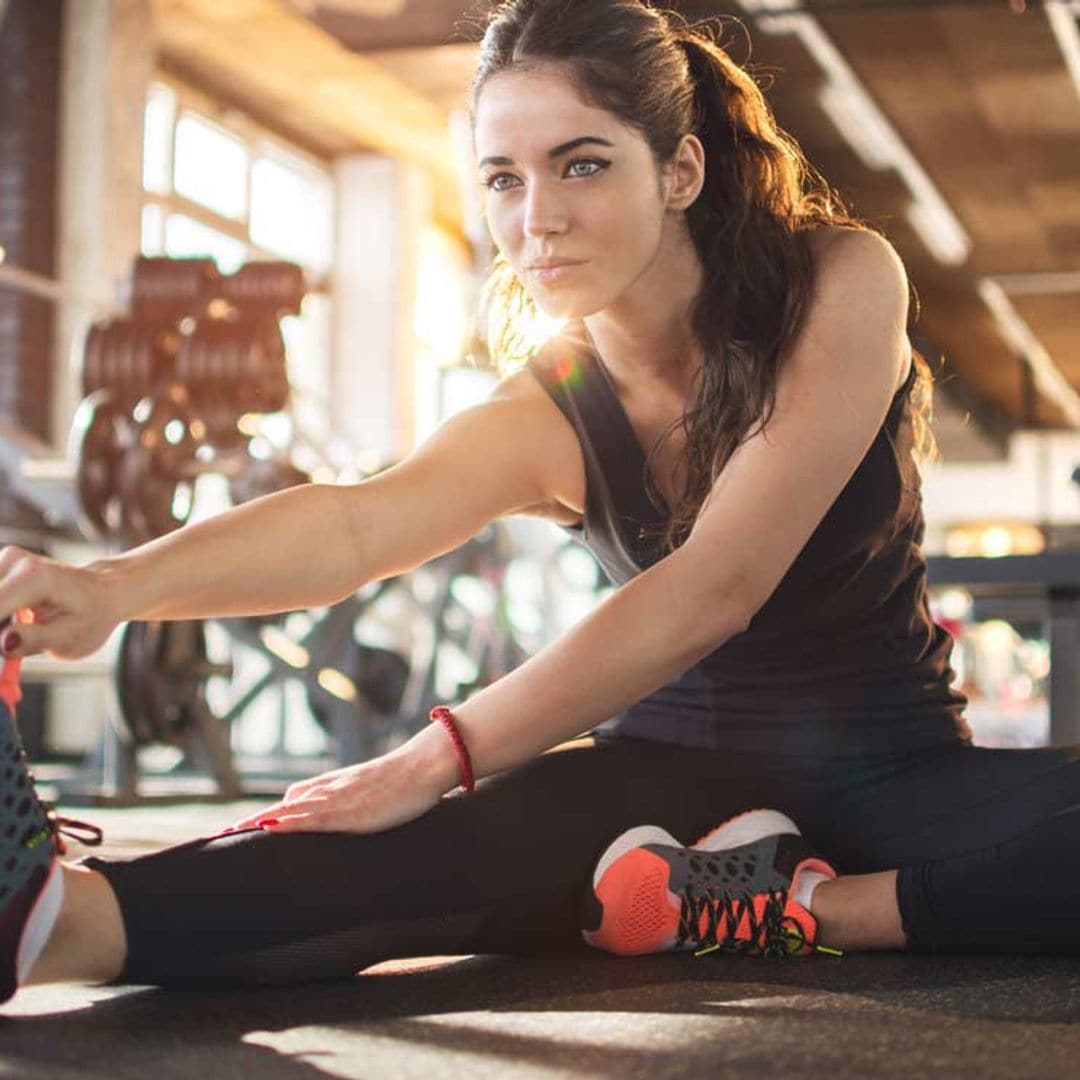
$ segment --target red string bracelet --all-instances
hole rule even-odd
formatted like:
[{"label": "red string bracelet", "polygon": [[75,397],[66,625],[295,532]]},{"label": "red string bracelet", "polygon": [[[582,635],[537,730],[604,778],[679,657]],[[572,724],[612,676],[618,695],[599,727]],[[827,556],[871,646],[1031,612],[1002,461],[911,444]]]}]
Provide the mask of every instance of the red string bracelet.
[{"label": "red string bracelet", "polygon": [[452,741],[458,758],[460,777],[460,786],[467,792],[472,794],[475,790],[475,779],[470,755],[451,710],[445,706],[436,706],[430,712],[430,722],[439,722],[444,726]]}]

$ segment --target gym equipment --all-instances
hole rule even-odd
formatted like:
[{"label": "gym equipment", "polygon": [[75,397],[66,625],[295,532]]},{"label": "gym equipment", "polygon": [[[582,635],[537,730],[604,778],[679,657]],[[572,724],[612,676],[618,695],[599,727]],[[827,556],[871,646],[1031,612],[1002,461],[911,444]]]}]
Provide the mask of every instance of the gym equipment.
[{"label": "gym equipment", "polygon": [[234,445],[239,439],[236,420],[245,413],[277,412],[285,408],[289,399],[284,343],[277,321],[260,320],[207,318],[198,321],[191,333],[179,338],[176,356],[176,377],[188,390],[191,400],[207,421],[207,439],[216,445]]},{"label": "gym equipment", "polygon": [[[335,759],[341,765],[363,760],[394,745],[425,726],[430,707],[488,684],[525,660],[528,654],[509,622],[504,592],[510,540],[503,529],[493,524],[462,547],[411,573],[377,582],[323,611],[312,613],[309,628],[298,636],[260,616],[214,620],[227,632],[234,645],[258,653],[267,663],[263,674],[248,684],[217,716],[218,727],[228,729],[263,694],[292,680],[302,683],[310,712],[332,741]],[[205,647],[167,651],[142,645],[140,637],[125,638],[124,659],[116,686],[123,702],[122,718],[136,744],[171,742],[175,724],[191,725],[183,715],[171,719],[144,701],[192,698],[196,683],[204,688],[198,700],[205,700],[205,682],[224,669],[206,660]],[[132,667],[152,673],[134,678],[127,673]],[[170,666],[162,667],[164,655],[170,656]],[[477,591],[491,594],[478,601]]]},{"label": "gym equipment", "polygon": [[122,508],[118,488],[119,467],[136,436],[129,412],[118,404],[110,390],[102,387],[91,392],[80,402],[73,420],[69,442],[69,457],[76,462],[76,485],[79,507],[79,520],[90,537],[103,539],[119,532],[122,524]]},{"label": "gym equipment", "polygon": [[194,483],[198,472],[199,422],[192,414],[185,388],[174,384],[158,399],[142,398],[132,411],[136,422],[134,444],[119,462],[114,481],[121,508],[120,537],[130,545],[143,543],[173,531],[189,521],[194,502]]},{"label": "gym equipment", "polygon": [[172,325],[187,315],[201,312],[220,285],[221,277],[215,262],[209,258],[194,258],[182,259],[140,256],[136,258],[132,276],[132,306],[136,319],[147,324]]},{"label": "gym equipment", "polygon": [[212,260],[137,257],[132,273],[132,314],[92,325],[85,341],[82,380],[84,399],[77,411],[69,446],[79,473],[80,519],[90,537],[133,545],[167,534],[189,520],[196,477],[208,471],[224,471],[233,480],[256,460],[247,450],[246,417],[287,410],[290,400],[285,347],[278,319],[299,312],[306,290],[302,269],[291,262],[249,262],[234,275],[221,276]]},{"label": "gym equipment", "polygon": [[194,620],[172,622],[133,621],[126,624],[121,641],[115,675],[117,696],[124,725],[136,747],[158,744],[183,746],[197,727],[199,709],[205,710],[205,683],[214,673],[231,677],[231,665],[209,663],[203,623]]},{"label": "gym equipment", "polygon": [[[232,275],[222,275],[213,260],[137,257],[133,263],[130,312],[94,323],[86,334],[81,382],[84,397],[76,412],[69,441],[79,502],[73,518],[87,538],[127,547],[151,541],[177,529],[191,518],[198,479],[209,472],[226,476],[235,502],[309,480],[308,475],[280,455],[270,462],[249,443],[253,415],[286,411],[290,402],[285,346],[278,320],[300,311],[307,287],[301,267],[285,262],[251,262]],[[210,713],[205,700],[206,683],[232,668],[208,661],[202,622],[133,624],[125,630],[118,660],[116,692],[120,707],[116,730],[105,732],[100,752],[88,768],[109,770],[111,789],[135,794],[136,751],[155,745],[180,747],[188,758],[201,757],[223,793],[238,793],[241,784],[229,756],[228,727]],[[252,623],[267,626],[278,616]]]},{"label": "gym equipment", "polygon": [[245,264],[234,274],[224,279],[221,284],[223,297],[242,310],[255,311],[277,318],[299,314],[307,288],[301,268],[294,263],[265,261]]},{"label": "gym equipment", "polygon": [[118,403],[130,403],[168,383],[172,375],[174,340],[167,328],[156,328],[128,318],[117,318],[92,325],[88,332],[84,350],[82,389],[84,396],[104,387],[111,391]]}]

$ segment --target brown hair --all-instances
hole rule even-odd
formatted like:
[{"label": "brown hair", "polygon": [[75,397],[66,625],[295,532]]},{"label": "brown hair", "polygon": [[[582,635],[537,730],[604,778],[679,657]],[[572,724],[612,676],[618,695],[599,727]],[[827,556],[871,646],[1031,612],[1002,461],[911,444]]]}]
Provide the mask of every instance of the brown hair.
[{"label": "brown hair", "polygon": [[[703,284],[691,310],[692,328],[705,357],[690,407],[659,438],[647,457],[645,486],[655,503],[657,494],[651,465],[665,439],[680,426],[686,430],[684,486],[660,538],[666,552],[682,544],[715,480],[736,448],[772,416],[782,351],[799,329],[813,281],[813,266],[805,232],[824,225],[871,228],[850,215],[840,198],[778,124],[750,69],[733,61],[708,21],[690,26],[681,15],[634,0],[508,0],[489,13],[471,93],[471,118],[483,85],[496,73],[555,63],[565,67],[583,99],[641,132],[658,167],[670,160],[684,134],[696,133],[706,152],[704,189],[685,213],[687,227],[704,268]],[[504,257],[498,255],[480,298],[490,355],[502,375],[521,368],[535,349],[524,332],[537,307]],[[937,455],[930,427],[933,378],[925,359],[915,350],[918,377],[912,396],[917,460]],[[911,325],[919,304],[912,288]]]}]

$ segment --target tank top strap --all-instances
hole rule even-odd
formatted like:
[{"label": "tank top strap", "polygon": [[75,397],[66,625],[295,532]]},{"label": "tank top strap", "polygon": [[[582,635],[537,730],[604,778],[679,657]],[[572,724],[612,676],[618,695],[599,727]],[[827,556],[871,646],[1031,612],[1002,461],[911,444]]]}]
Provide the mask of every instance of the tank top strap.
[{"label": "tank top strap", "polygon": [[625,579],[655,560],[655,530],[664,517],[651,503],[644,485],[644,459],[620,404],[591,351],[557,341],[546,345],[527,361],[529,367],[575,430],[583,454],[586,477],[584,528],[591,546],[614,579]]}]

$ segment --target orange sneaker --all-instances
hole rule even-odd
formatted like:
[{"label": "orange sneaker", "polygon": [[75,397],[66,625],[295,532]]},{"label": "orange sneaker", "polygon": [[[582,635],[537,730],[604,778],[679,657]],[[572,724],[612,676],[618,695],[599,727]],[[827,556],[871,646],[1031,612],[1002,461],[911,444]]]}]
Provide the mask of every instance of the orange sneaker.
[{"label": "orange sneaker", "polygon": [[688,848],[658,826],[637,826],[618,837],[603,854],[594,872],[593,891],[603,913],[598,928],[582,932],[589,945],[620,955],[693,950],[698,956],[717,951],[766,956],[806,955],[817,951],[840,956],[842,951],[818,943],[815,916],[794,899],[801,874],[815,872],[833,880],[837,872],[813,852],[790,818],[776,810],[758,809],[742,813],[718,826]]}]

